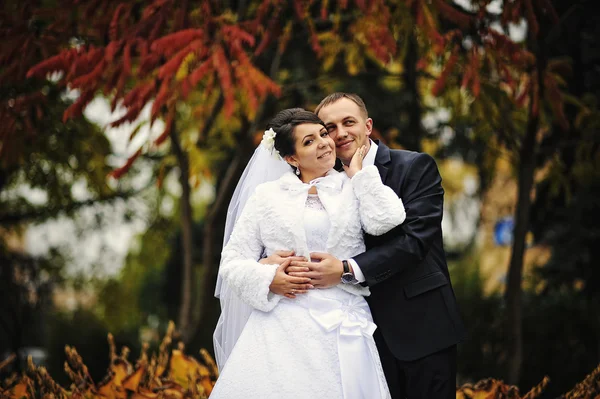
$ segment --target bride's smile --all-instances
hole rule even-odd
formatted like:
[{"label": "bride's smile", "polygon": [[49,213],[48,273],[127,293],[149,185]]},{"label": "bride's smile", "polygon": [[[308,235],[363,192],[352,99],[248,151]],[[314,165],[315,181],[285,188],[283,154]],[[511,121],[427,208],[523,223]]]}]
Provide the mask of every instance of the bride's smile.
[{"label": "bride's smile", "polygon": [[322,159],[331,155],[332,153],[332,151],[328,151],[318,157],[318,159]]}]

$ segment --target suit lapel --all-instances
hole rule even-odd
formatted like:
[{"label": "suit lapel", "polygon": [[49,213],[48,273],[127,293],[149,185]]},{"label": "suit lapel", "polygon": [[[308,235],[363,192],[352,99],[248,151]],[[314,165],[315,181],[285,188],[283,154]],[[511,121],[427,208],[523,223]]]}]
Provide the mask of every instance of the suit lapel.
[{"label": "suit lapel", "polygon": [[374,140],[378,146],[375,160],[375,164],[380,174],[383,183],[385,184],[387,175],[388,169],[387,165],[391,162],[390,149],[382,142],[378,140]]}]

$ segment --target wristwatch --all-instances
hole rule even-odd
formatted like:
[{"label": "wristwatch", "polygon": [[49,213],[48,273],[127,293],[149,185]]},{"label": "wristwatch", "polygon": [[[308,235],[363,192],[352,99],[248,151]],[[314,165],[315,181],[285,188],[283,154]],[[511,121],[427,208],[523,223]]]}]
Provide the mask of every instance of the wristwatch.
[{"label": "wristwatch", "polygon": [[358,283],[358,281],[355,277],[354,273],[350,270],[350,267],[347,260],[342,260],[343,269],[343,273],[341,277],[341,282],[345,284],[353,284],[353,285]]}]

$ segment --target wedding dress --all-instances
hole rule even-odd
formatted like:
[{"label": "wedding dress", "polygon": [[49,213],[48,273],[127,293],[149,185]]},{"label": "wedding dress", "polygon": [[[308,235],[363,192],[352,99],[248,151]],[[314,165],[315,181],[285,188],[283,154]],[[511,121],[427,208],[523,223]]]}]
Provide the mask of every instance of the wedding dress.
[{"label": "wedding dress", "polygon": [[[287,173],[278,180],[260,185],[248,201],[222,254],[220,274],[241,299],[254,308],[223,369],[211,395],[211,399],[258,398],[274,399],[285,398],[370,399],[390,397],[372,334],[376,328],[364,297],[370,294],[368,288],[360,285],[341,284],[327,289],[314,289],[293,299],[273,294],[268,290],[278,265],[266,265],[256,262],[264,252],[267,256],[280,249],[294,249],[297,255],[309,257],[310,252],[327,252],[343,260],[364,252],[363,230],[371,234],[381,235],[405,221],[405,212],[402,202],[392,190],[383,184],[375,166],[367,166],[350,180],[344,173],[332,172],[305,185],[292,173]],[[308,195],[311,186],[316,186],[317,195]]]}]

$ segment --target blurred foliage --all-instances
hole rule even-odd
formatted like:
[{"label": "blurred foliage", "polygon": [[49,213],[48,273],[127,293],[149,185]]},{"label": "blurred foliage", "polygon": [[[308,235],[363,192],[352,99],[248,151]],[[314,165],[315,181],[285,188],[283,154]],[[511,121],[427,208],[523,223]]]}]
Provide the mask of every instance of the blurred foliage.
[{"label": "blurred foliage", "polygon": [[63,263],[59,253],[52,253],[46,258],[36,258],[10,250],[0,241],[0,304],[0,353],[3,357],[7,354],[16,353],[26,347],[41,347],[45,345],[47,330],[48,312],[51,307],[51,293],[55,285],[61,281],[61,267]]},{"label": "blurred foliage", "polygon": [[[148,317],[154,315],[163,320],[168,320],[168,311],[169,301],[165,294],[165,266],[173,246],[169,245],[169,237],[174,235],[175,226],[172,220],[158,217],[140,237],[135,238],[138,242],[135,249],[130,252],[118,276],[100,283],[98,313],[100,318],[105,322],[108,329],[118,335],[123,331],[128,331],[146,324]],[[177,295],[172,295],[172,299],[179,299]],[[174,317],[173,313],[169,314]]]},{"label": "blurred foliage", "polygon": [[[89,203],[91,198],[111,198],[115,193],[107,184],[106,176],[110,169],[106,158],[110,153],[110,146],[101,129],[84,119],[62,123],[60,119],[63,111],[70,103],[57,88],[49,85],[47,96],[50,105],[45,107],[44,118],[37,122],[44,127],[44,133],[22,143],[23,151],[13,163],[1,165],[0,172],[0,219],[1,225],[14,224],[32,221],[38,221],[57,216],[62,210],[67,215],[72,216],[74,211]],[[74,190],[87,191],[87,196],[83,197]]]},{"label": "blurred foliage", "polygon": [[130,347],[123,346],[117,355],[117,345],[110,333],[107,347],[97,346],[98,349],[104,349],[104,354],[109,353],[108,362],[108,374],[100,380],[93,377],[79,352],[72,346],[65,346],[66,359],[64,369],[71,383],[70,389],[66,390],[57,383],[43,366],[38,367],[29,359],[27,371],[21,374],[15,374],[0,382],[0,397],[17,399],[50,398],[63,399],[74,397],[122,399],[130,397],[141,399],[175,399],[190,398],[205,399],[210,395],[218,374],[215,362],[206,351],[201,351],[202,363],[183,353],[183,345],[171,350],[171,345],[175,343],[174,325],[171,323],[157,351],[149,355],[147,346],[142,347],[139,358],[134,365],[129,362]]},{"label": "blurred foliage", "polygon": [[[519,386],[526,390],[538,384],[546,375],[551,379],[541,398],[555,398],[570,389],[576,381],[583,379],[598,363],[598,331],[597,304],[592,303],[581,297],[575,289],[564,289],[540,295],[531,291],[525,291],[523,311],[524,327],[524,357],[523,372]],[[449,265],[453,280],[453,286],[463,316],[468,327],[468,338],[458,346],[458,368],[459,382],[482,380],[492,375],[498,378],[505,378],[507,359],[505,353],[508,337],[504,334],[503,319],[504,298],[500,292],[488,293],[484,292],[484,280],[478,268],[478,255],[468,254],[463,258]],[[530,284],[535,286],[538,281],[534,281]],[[530,277],[537,280],[537,275]]]},{"label": "blurred foliage", "polygon": [[[95,377],[84,361],[85,357],[72,345],[65,346],[65,356],[64,369],[69,382],[61,384],[53,378],[54,373],[50,372],[43,366],[36,366],[30,358],[25,372],[13,373],[0,381],[0,399],[23,399],[48,398],[65,399],[71,397],[102,398],[123,399],[127,398],[144,399],[161,399],[208,398],[218,378],[219,372],[213,359],[204,349],[200,350],[201,361],[185,354],[183,345],[179,343],[176,349],[171,349],[177,341],[177,334],[173,323],[169,323],[168,329],[157,350],[149,352],[148,345],[141,346],[139,359],[133,364],[129,362],[130,348],[123,345],[119,354],[112,334],[108,334],[108,345],[95,347],[109,353],[107,373],[101,380]],[[538,384],[534,386],[526,394],[521,395],[518,387],[507,385],[501,380],[487,378],[474,383],[466,383],[456,388],[456,399],[474,398],[525,399],[542,398],[551,380],[545,376]],[[561,398],[585,399],[597,397],[600,392],[600,365]],[[0,364],[0,372],[7,368],[16,359],[10,358]],[[69,383],[70,389],[63,388]]]}]

